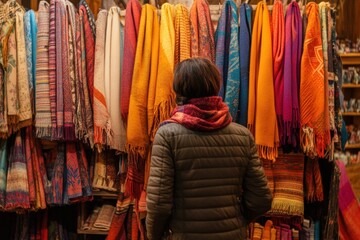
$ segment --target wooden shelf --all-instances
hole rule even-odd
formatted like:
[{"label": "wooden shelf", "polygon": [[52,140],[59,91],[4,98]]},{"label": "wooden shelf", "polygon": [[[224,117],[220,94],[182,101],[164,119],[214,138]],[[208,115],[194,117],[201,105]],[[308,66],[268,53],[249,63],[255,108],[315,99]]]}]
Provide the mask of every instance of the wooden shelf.
[{"label": "wooden shelf", "polygon": [[360,88],[360,84],[356,84],[346,83],[347,84],[343,84],[342,87],[343,88]]},{"label": "wooden shelf", "polygon": [[93,191],[93,196],[96,196],[109,199],[116,199],[118,198],[118,194],[117,194],[114,192],[104,190],[100,190],[98,191]]},{"label": "wooden shelf", "polygon": [[347,144],[345,145],[345,149],[360,149],[360,143],[356,143],[358,144]]},{"label": "wooden shelf", "polygon": [[360,112],[344,112],[343,111],[342,116],[360,116]]},{"label": "wooden shelf", "polygon": [[360,53],[341,53],[340,55],[342,62],[343,65],[360,65]]},{"label": "wooden shelf", "polygon": [[108,231],[91,230],[87,230],[77,229],[77,233],[80,234],[98,235],[108,235]]}]

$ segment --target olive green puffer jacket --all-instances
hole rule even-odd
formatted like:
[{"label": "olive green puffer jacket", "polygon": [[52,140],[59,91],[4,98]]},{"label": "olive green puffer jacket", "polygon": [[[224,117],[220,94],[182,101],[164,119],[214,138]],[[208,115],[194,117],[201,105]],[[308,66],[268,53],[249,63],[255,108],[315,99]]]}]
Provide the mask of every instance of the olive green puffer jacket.
[{"label": "olive green puffer jacket", "polygon": [[146,221],[147,235],[150,240],[156,240],[161,239],[164,233],[170,229],[172,233],[172,239],[225,240],[246,239],[246,227],[248,222],[265,213],[270,209],[272,198],[253,138],[250,132],[244,127],[235,123],[230,124],[222,129],[210,132],[196,132],[188,129],[177,123],[170,123],[160,127],[157,132],[153,144],[150,173],[147,189],[147,214]]}]

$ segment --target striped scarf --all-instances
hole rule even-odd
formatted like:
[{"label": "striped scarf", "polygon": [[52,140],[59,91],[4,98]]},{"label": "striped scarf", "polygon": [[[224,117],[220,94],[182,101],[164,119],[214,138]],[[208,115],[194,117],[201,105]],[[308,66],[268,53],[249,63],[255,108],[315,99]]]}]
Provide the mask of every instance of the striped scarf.
[{"label": "striped scarf", "polygon": [[36,66],[36,83],[35,90],[36,112],[35,118],[36,136],[40,138],[51,138],[51,109],[49,95],[50,95],[49,80],[49,47],[49,4],[45,1],[41,1],[39,5],[38,18],[38,35],[37,39]]},{"label": "striped scarf", "polygon": [[308,21],[304,43],[304,49],[301,61],[300,95],[300,119],[301,123],[300,140],[302,149],[307,155],[311,157],[315,156],[324,157],[326,153],[327,148],[330,143],[330,135],[329,112],[327,92],[328,84],[324,79],[324,64],[319,16],[318,4],[311,2],[306,5],[306,13],[308,17]]},{"label": "striped scarf", "polygon": [[215,34],[216,50],[216,64],[219,69],[223,79],[219,94],[224,100],[229,107],[232,118],[236,120],[238,112],[240,85],[240,75],[239,60],[238,19],[237,8],[235,2],[230,0],[224,2],[221,15],[219,20],[217,29]]},{"label": "striped scarf", "polygon": [[51,122],[51,127],[52,129],[51,136],[52,140],[57,138],[57,132],[56,99],[56,66],[57,62],[56,61],[56,10],[55,6],[57,0],[50,0],[50,9],[49,18],[50,16],[49,25],[49,30],[48,35],[49,39],[48,46],[48,68],[49,76],[50,100]]},{"label": "striped scarf", "polygon": [[239,112],[237,122],[244,126],[247,126],[248,112],[248,106],[249,84],[249,65],[250,57],[251,35],[251,29],[252,23],[251,19],[252,13],[252,9],[250,5],[245,3],[240,6],[240,20],[239,37],[240,45],[239,43],[240,59],[239,63],[240,67],[240,87],[239,108]]},{"label": "striped scarf", "polygon": [[132,80],[137,42],[140,20],[141,9],[141,5],[138,0],[131,0],[127,3],[125,20],[124,39],[124,49],[123,58],[127,60],[123,62],[123,66],[121,76],[121,115],[125,123],[127,122],[129,109],[130,91],[131,93]]},{"label": "striped scarf", "polygon": [[180,62],[186,59],[190,58],[191,50],[191,38],[190,25],[189,12],[187,8],[182,4],[177,4],[175,7],[175,21],[174,25],[175,31],[175,55],[174,66],[175,66]]},{"label": "striped scarf", "polygon": [[282,117],[283,109],[283,105],[284,83],[284,44],[285,25],[284,22],[284,11],[282,2],[279,0],[277,0],[273,6],[272,15],[272,31],[273,29],[272,39],[273,49],[272,47],[273,55],[273,71],[274,81],[275,107],[277,118],[278,125],[279,129],[279,136],[282,140],[283,126],[283,115]]},{"label": "striped scarf", "polygon": [[126,139],[126,132],[124,124],[121,117],[121,114],[119,105],[121,100],[119,92],[121,88],[121,66],[123,53],[122,49],[123,43],[122,34],[123,27],[120,22],[120,9],[117,7],[112,7],[109,11],[107,20],[105,50],[105,97],[108,111],[110,116],[111,126],[111,133],[113,134],[107,136],[108,138],[107,142],[110,148],[120,151],[125,151]]},{"label": "striped scarf", "polygon": [[[149,135],[148,130],[152,126],[153,114],[149,109],[153,109],[158,63],[159,41],[159,24],[156,8],[147,4],[143,6],[141,14],[138,39],[135,57],[133,79],[130,98],[129,109],[129,114],[128,118],[132,120],[128,122],[127,131],[127,137],[129,169],[126,181],[125,193],[138,199],[143,188],[144,180],[144,175],[145,161],[149,144]],[[147,122],[149,124],[143,124]]]},{"label": "striped scarf", "polygon": [[214,32],[214,28],[212,23],[211,18],[208,2],[205,0],[195,0],[192,5],[190,10],[191,34],[191,57],[204,57],[209,59],[213,62],[215,62],[215,53]]},{"label": "striped scarf", "polygon": [[254,21],[251,45],[250,65],[249,84],[249,96],[248,119],[248,127],[255,137],[255,141],[258,147],[259,155],[262,158],[273,160],[277,157],[278,152],[277,147],[279,141],[276,117],[275,106],[273,78],[271,35],[269,12],[266,4],[259,2],[256,9],[256,13]]},{"label": "striped scarf", "polygon": [[97,144],[101,150],[101,146],[106,144],[107,135],[110,135],[111,126],[110,121],[110,116],[107,109],[107,105],[105,95],[105,84],[104,80],[105,72],[105,49],[106,33],[107,11],[101,10],[98,14],[98,18],[96,22],[96,35],[97,35],[95,47],[95,54],[94,85],[93,115],[94,121],[94,144]]}]

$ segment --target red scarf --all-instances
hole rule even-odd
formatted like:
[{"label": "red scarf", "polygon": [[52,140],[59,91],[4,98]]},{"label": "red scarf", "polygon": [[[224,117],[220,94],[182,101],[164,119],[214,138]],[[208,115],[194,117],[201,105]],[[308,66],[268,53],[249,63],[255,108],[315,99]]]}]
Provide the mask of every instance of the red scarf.
[{"label": "red scarf", "polygon": [[191,130],[198,131],[212,131],[220,129],[225,127],[231,123],[232,119],[229,113],[229,109],[227,105],[223,102],[221,97],[215,96],[210,97],[189,99],[188,103],[177,107],[173,111],[169,120],[164,121],[161,125],[169,123],[178,123]]}]

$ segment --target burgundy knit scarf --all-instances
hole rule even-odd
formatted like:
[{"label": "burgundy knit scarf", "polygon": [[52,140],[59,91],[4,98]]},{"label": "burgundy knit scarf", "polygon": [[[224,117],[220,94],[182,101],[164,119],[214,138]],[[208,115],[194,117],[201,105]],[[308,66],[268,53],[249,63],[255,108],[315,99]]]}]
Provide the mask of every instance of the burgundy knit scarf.
[{"label": "burgundy knit scarf", "polygon": [[223,102],[221,97],[215,96],[210,97],[198,98],[190,99],[186,104],[176,107],[172,113],[171,119],[164,121],[161,125],[169,123],[178,123],[191,130],[198,131],[212,131],[220,129],[226,127],[232,120],[230,115],[228,106]]}]

